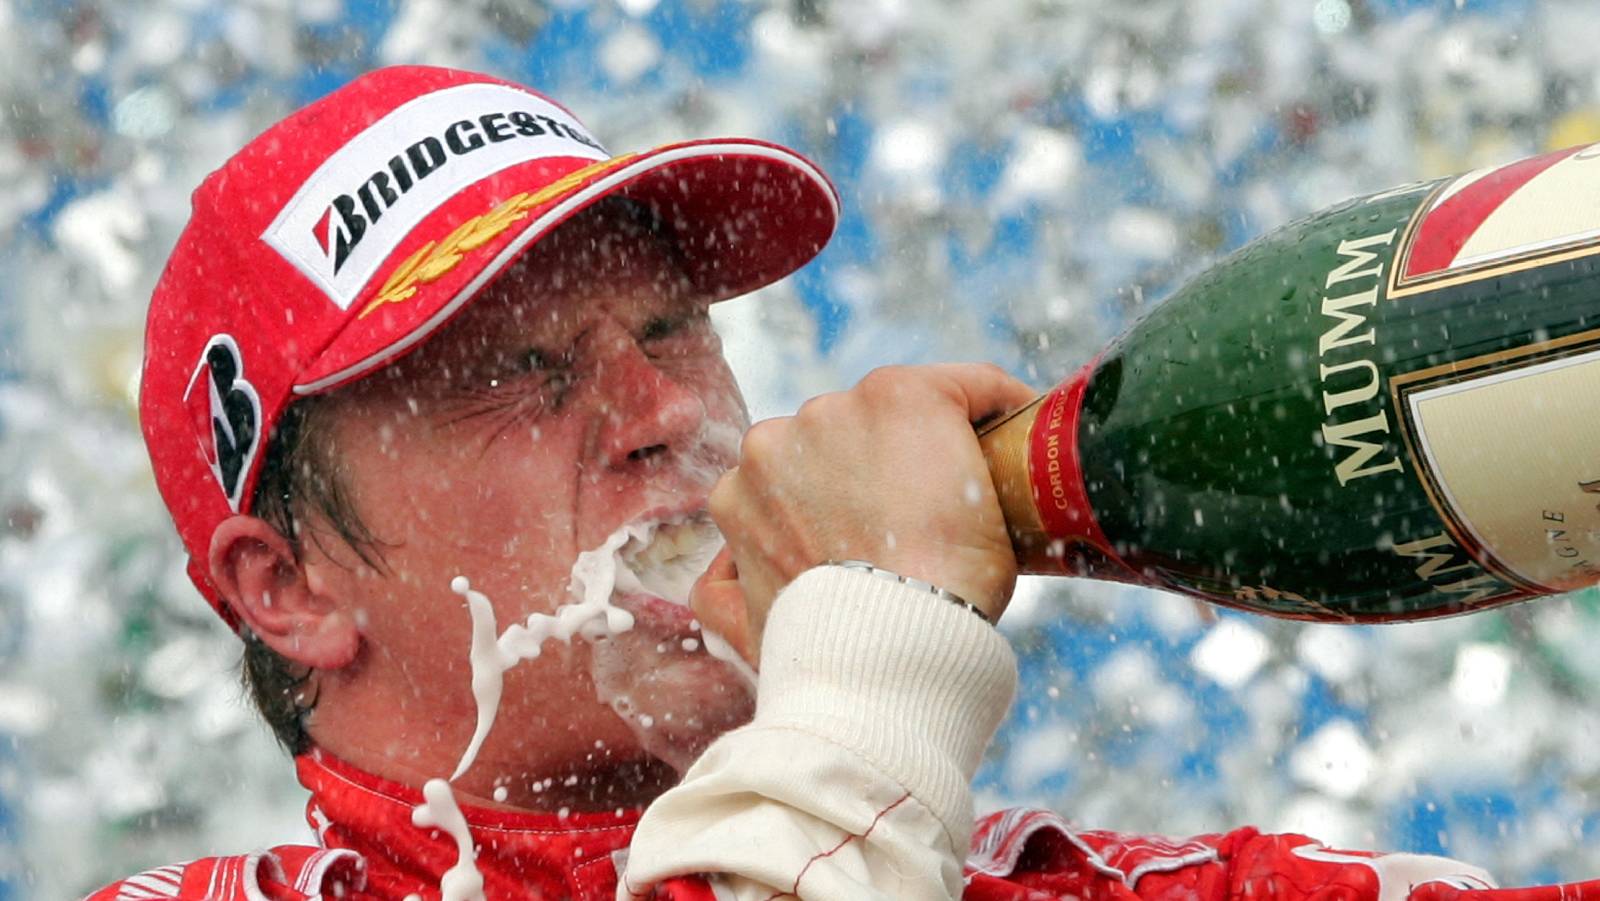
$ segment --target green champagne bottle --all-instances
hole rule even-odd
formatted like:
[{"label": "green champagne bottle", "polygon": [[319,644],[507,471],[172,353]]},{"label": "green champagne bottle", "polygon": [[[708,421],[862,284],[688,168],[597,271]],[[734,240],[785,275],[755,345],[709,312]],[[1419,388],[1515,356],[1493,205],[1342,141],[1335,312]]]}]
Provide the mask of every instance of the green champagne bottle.
[{"label": "green champagne bottle", "polygon": [[1081,371],[981,436],[1023,571],[1139,582],[1278,617],[1344,622],[1412,620],[1462,613],[1580,587],[1600,580],[1600,144],[1354,199],[1283,227],[1206,270],[1145,316]]}]

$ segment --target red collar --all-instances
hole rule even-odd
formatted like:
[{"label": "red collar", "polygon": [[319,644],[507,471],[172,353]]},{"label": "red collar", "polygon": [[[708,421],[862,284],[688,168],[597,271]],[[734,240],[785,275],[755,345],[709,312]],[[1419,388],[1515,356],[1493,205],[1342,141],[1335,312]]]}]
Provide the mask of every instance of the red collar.
[{"label": "red collar", "polygon": [[[411,824],[412,808],[423,800],[419,791],[360,770],[325,753],[315,750],[296,759],[299,781],[312,792],[306,814],[324,847],[356,850],[366,861],[366,893],[376,898],[399,899],[413,893],[435,898],[442,873],[457,862],[455,841],[438,829],[421,829]],[[476,864],[485,879],[485,896],[492,901],[503,898],[532,898],[613,899],[617,876],[612,854],[627,848],[641,813],[637,808],[604,814],[551,814],[503,811],[460,805],[478,850]]]}]

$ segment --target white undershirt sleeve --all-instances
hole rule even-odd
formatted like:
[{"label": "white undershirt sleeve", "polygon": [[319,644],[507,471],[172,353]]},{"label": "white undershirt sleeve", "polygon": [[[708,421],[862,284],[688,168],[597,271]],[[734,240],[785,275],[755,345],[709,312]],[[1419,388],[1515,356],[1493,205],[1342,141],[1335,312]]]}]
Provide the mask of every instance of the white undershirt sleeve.
[{"label": "white undershirt sleeve", "polygon": [[959,897],[973,814],[969,782],[1012,698],[1016,683],[1016,661],[1004,638],[970,611],[918,589],[838,567],[820,567],[804,573],[782,592],[772,608],[765,633],[756,715],[751,723],[720,738],[690,769],[682,782],[649,806],[632,843],[617,898],[637,898],[668,876],[711,874],[719,896],[760,901],[782,894],[807,899],[951,899]]}]

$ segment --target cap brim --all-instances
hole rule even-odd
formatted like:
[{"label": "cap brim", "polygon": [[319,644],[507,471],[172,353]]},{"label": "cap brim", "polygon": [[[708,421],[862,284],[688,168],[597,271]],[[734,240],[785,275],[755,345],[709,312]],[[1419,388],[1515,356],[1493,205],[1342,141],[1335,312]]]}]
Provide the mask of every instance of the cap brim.
[{"label": "cap brim", "polygon": [[500,273],[566,219],[605,197],[624,196],[643,204],[672,229],[692,281],[709,302],[741,295],[780,279],[810,261],[830,239],[839,218],[839,198],[824,174],[805,158],[781,146],[745,139],[719,139],[681,143],[604,161],[572,160],[570,171],[553,181],[544,172],[533,191],[518,193],[503,182],[494,186],[501,199],[472,215],[448,205],[462,221],[445,225],[429,220],[414,230],[439,229],[438,239],[397,251],[353,307],[358,311],[295,381],[293,392],[302,396],[330,390],[396,360],[446,323]]}]

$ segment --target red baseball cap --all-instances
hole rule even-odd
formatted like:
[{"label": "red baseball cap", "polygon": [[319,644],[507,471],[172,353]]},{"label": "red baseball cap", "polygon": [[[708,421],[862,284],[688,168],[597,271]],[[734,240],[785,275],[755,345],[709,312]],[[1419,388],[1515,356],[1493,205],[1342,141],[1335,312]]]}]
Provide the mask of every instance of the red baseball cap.
[{"label": "red baseball cap", "polygon": [[207,560],[213,531],[227,516],[248,511],[267,443],[284,410],[297,398],[335,389],[395,361],[440,328],[534,243],[574,214],[606,196],[626,197],[650,209],[675,235],[692,281],[711,301],[734,297],[778,280],[811,260],[831,237],[839,215],[838,196],[824,174],[804,157],[779,145],[739,138],[691,141],[613,157],[566,108],[528,88],[478,74],[431,67],[393,67],[367,74],[269,128],[208,177],[193,196],[193,213],[154,291],[148,318],[139,415],[160,491],[189,554],[191,578],[229,625],[238,625],[210,582]]}]

